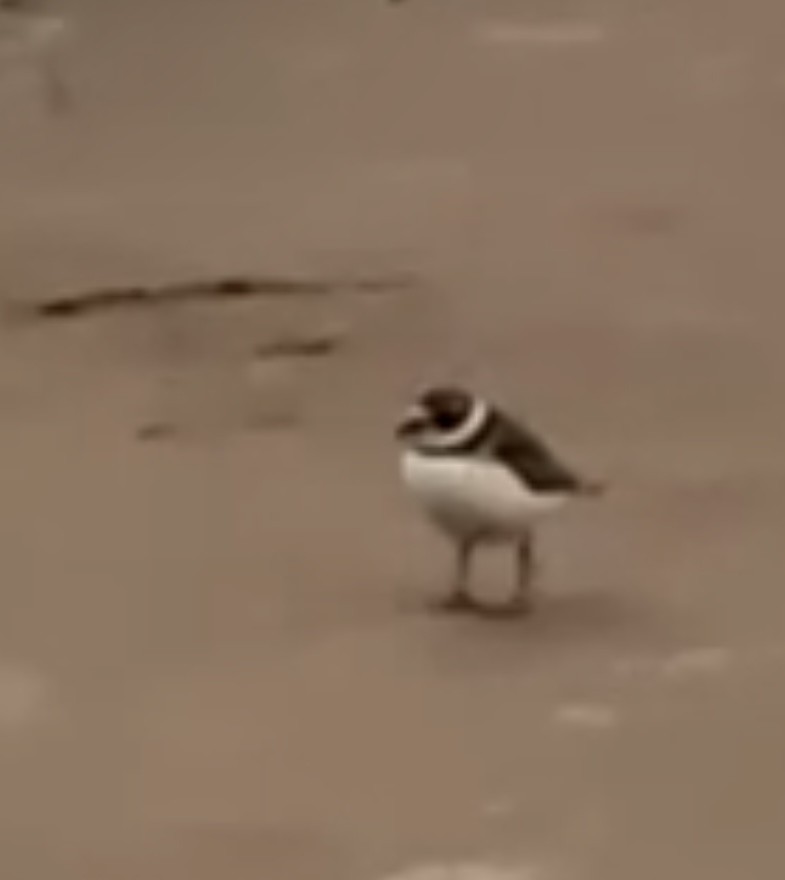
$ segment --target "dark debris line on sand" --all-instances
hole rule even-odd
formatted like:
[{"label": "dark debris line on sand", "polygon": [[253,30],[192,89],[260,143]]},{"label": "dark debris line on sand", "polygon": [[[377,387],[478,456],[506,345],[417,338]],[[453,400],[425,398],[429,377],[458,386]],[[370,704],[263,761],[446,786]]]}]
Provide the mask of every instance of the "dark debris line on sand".
[{"label": "dark debris line on sand", "polygon": [[136,285],[100,288],[59,295],[30,303],[15,302],[11,307],[15,313],[33,318],[70,318],[93,312],[123,307],[146,307],[165,303],[207,300],[223,300],[256,297],[301,296],[323,296],[341,293],[369,294],[390,292],[411,286],[412,278],[408,276],[355,280],[299,279],[270,276],[237,276],[202,281],[180,282],[150,286]]},{"label": "dark debris line on sand", "polygon": [[345,340],[345,334],[337,331],[316,331],[310,334],[287,335],[259,345],[254,349],[254,357],[258,360],[262,360],[278,358],[316,358],[326,356],[335,352],[342,346]]}]

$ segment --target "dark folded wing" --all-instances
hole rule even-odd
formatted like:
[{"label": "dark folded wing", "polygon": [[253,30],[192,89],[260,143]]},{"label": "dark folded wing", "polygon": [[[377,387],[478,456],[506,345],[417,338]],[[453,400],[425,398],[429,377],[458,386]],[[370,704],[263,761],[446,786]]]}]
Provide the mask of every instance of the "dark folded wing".
[{"label": "dark folded wing", "polygon": [[495,412],[493,420],[493,426],[488,436],[489,451],[509,467],[533,490],[541,492],[559,492],[567,493],[583,491],[583,480],[557,458],[554,454],[531,430],[501,413]]}]

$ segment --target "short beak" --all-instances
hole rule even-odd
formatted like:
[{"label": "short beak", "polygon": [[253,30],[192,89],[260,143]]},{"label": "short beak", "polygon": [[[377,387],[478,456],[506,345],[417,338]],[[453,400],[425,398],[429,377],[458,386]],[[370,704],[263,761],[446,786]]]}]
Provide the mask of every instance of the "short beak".
[{"label": "short beak", "polygon": [[396,427],[396,434],[398,438],[403,439],[414,436],[418,434],[431,425],[431,420],[428,413],[421,407],[417,406],[413,406],[405,412]]}]

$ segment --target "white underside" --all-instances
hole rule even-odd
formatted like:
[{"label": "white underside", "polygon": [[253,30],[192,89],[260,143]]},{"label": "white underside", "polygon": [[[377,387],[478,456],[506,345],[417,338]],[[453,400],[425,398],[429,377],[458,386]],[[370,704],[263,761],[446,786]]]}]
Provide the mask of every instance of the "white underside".
[{"label": "white underside", "polygon": [[415,451],[406,451],[402,458],[402,474],[406,484],[432,519],[449,533],[458,537],[511,540],[525,533],[537,519],[555,510],[563,504],[565,497],[559,494],[538,494],[531,491],[505,466],[490,460],[462,456],[424,455]]}]

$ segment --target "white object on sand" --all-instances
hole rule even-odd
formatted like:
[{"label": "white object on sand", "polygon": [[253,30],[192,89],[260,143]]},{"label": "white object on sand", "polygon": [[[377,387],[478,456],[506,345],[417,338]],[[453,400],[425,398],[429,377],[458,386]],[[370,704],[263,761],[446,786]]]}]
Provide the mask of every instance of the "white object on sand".
[{"label": "white object on sand", "polygon": [[40,84],[46,104],[52,112],[59,113],[70,108],[72,101],[70,91],[61,71],[58,54],[70,30],[70,25],[64,18],[41,10],[36,5],[21,4],[8,7],[0,5],[0,80],[14,78],[31,70]]},{"label": "white object on sand", "polygon": [[490,864],[474,863],[458,863],[460,864],[425,865],[416,867],[388,876],[383,880],[539,880],[540,872],[529,866],[495,866]]},{"label": "white object on sand", "polygon": [[498,21],[484,24],[477,30],[476,35],[480,42],[498,45],[531,45],[549,47],[563,47],[599,44],[609,39],[607,31],[600,23],[573,21],[530,23]]}]

